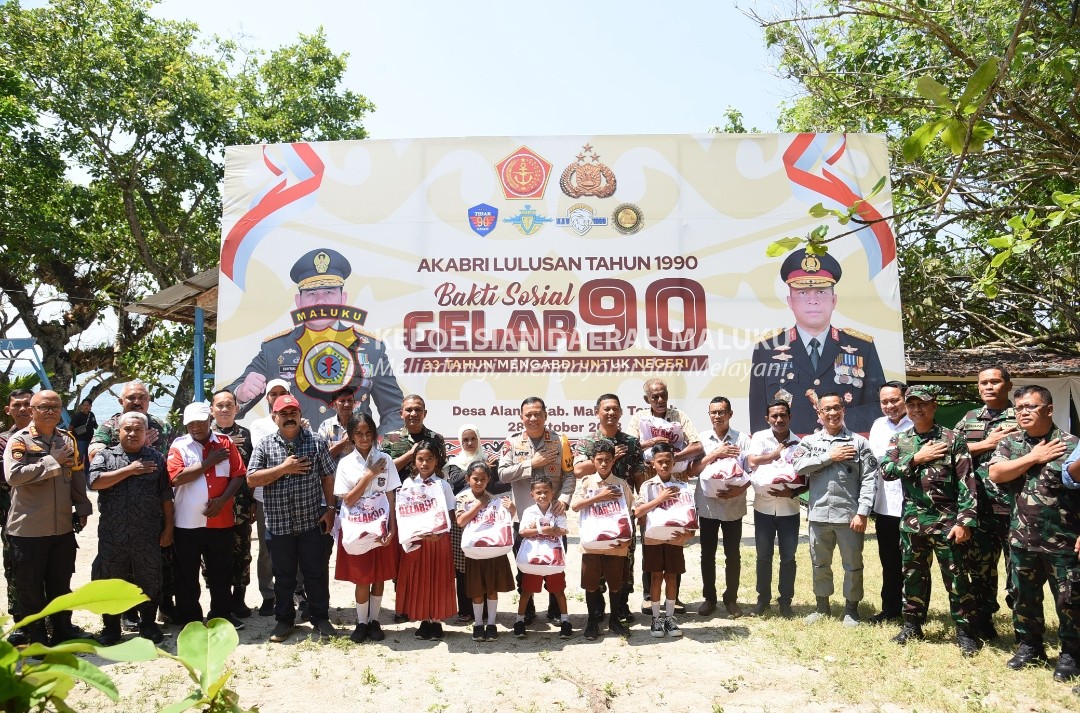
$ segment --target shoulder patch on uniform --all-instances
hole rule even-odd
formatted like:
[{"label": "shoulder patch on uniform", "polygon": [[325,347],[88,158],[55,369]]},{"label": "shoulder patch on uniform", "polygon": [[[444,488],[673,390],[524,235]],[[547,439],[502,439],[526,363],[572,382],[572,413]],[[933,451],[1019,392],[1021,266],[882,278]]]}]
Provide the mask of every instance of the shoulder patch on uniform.
[{"label": "shoulder patch on uniform", "polygon": [[290,328],[268,336],[263,339],[263,343],[267,342],[288,334],[294,330]]},{"label": "shoulder patch on uniform", "polygon": [[353,329],[356,334],[367,337],[373,340],[377,340],[377,337],[375,333],[367,330],[354,324]]},{"label": "shoulder patch on uniform", "polygon": [[768,341],[783,333],[785,330],[785,328],[776,328],[766,332],[759,338],[758,343]]},{"label": "shoulder patch on uniform", "polygon": [[839,329],[844,333],[854,337],[871,343],[874,341],[873,337],[865,333],[849,327],[843,327]]}]

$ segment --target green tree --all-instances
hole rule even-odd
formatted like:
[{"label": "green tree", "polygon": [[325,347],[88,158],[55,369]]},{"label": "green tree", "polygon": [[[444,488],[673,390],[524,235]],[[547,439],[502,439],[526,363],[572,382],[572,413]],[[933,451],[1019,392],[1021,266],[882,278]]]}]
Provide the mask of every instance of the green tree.
[{"label": "green tree", "polygon": [[779,73],[797,83],[799,94],[785,105],[780,127],[789,131],[883,132],[890,140],[893,194],[907,344],[918,349],[982,347],[1034,348],[1080,355],[1080,318],[1074,305],[1080,282],[1076,257],[1080,246],[1080,218],[1075,201],[1080,175],[1080,38],[1073,0],[972,0],[961,5],[945,0],[834,0],[818,3],[795,2],[770,14],[750,13],[763,29],[767,44],[776,51]]},{"label": "green tree", "polygon": [[[150,15],[155,0],[53,0],[46,8],[24,9],[16,1],[0,8],[0,122],[5,130],[0,143],[0,283],[5,334],[18,324],[36,338],[43,351],[45,366],[61,391],[71,392],[94,380],[92,395],[135,376],[155,385],[184,366],[188,378],[180,383],[190,395],[191,330],[181,325],[165,324],[122,311],[123,306],[217,264],[219,246],[224,146],[249,143],[365,139],[362,120],[374,107],[362,96],[341,86],[348,55],[332,53],[321,30],[267,54],[249,51],[230,40],[201,40],[196,24],[162,20]],[[103,324],[116,324],[115,335],[93,342],[89,336]]]}]

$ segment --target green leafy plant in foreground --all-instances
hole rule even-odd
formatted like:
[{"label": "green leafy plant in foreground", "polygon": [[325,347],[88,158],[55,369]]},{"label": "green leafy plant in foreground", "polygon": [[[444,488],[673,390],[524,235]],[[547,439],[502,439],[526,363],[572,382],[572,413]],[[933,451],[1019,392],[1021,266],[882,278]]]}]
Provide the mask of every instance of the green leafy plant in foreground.
[{"label": "green leafy plant in foreground", "polygon": [[204,625],[200,622],[192,622],[186,625],[178,636],[176,657],[159,650],[160,655],[173,659],[185,667],[189,676],[196,685],[196,689],[186,698],[163,708],[161,713],[178,713],[194,708],[217,713],[257,713],[257,707],[246,709],[241,707],[237,693],[224,686],[233,673],[225,668],[226,660],[240,642],[234,626],[222,618],[214,618]]},{"label": "green leafy plant in foreground", "polygon": [[79,680],[104,693],[113,701],[119,701],[119,694],[111,678],[99,668],[76,654],[93,654],[112,661],[146,661],[156,657],[157,652],[152,642],[140,637],[114,646],[102,647],[88,640],[75,640],[50,647],[37,643],[18,648],[6,640],[12,632],[29,624],[65,610],[83,610],[98,614],[119,614],[147,600],[145,594],[133,584],[119,580],[96,580],[71,593],[56,598],[42,611],[12,624],[9,616],[2,621],[4,639],[0,641],[0,708],[5,711],[19,713],[30,710],[67,712],[72,710],[64,701]]},{"label": "green leafy plant in foreground", "polygon": [[189,623],[177,638],[177,656],[158,649],[147,639],[138,637],[114,646],[100,646],[89,640],[74,640],[51,647],[36,643],[17,648],[7,640],[11,632],[64,610],[81,610],[100,615],[117,615],[148,600],[139,587],[121,580],[108,579],[93,581],[68,594],[56,598],[42,611],[12,624],[10,615],[0,618],[0,710],[9,713],[40,711],[75,712],[65,701],[79,680],[105,694],[114,702],[119,701],[119,692],[108,674],[77,654],[93,654],[115,662],[141,662],[164,656],[183,665],[198,688],[187,697],[162,709],[163,713],[177,713],[194,708],[215,713],[257,713],[257,707],[246,709],[240,707],[237,694],[224,686],[232,674],[224,668],[226,660],[239,642],[234,626],[222,619],[213,619],[206,626],[199,622]]}]

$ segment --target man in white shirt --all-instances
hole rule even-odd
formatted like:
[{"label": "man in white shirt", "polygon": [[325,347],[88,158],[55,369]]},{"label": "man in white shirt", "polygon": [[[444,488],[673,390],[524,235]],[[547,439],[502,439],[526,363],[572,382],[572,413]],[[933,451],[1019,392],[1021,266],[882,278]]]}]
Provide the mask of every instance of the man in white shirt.
[{"label": "man in white shirt", "polygon": [[[798,496],[808,488],[804,485],[795,488],[782,486],[755,486],[754,519],[757,571],[757,603],[752,613],[759,616],[769,611],[772,594],[772,566],[774,542],[779,542],[779,564],[778,603],[780,615],[785,618],[795,617],[791,605],[793,597],[797,567],[796,556],[801,516]],[[790,430],[791,410],[788,401],[778,399],[768,404],[766,418],[770,427],[752,434],[747,460],[748,469],[753,470],[781,459],[791,462],[794,445],[801,440]]]},{"label": "man in white shirt", "polygon": [[[741,555],[742,519],[747,513],[746,491],[750,483],[720,492],[717,497],[706,496],[700,484],[695,490],[695,504],[699,518],[701,550],[701,568],[703,587],[703,601],[698,610],[699,615],[708,616],[715,611],[717,599],[716,586],[716,553],[718,537],[722,533],[725,561],[725,589],[722,600],[729,615],[735,619],[743,614],[737,602],[738,590],[741,573]],[[750,445],[750,437],[728,426],[733,412],[728,398],[720,396],[712,399],[709,405],[709,417],[713,428],[702,436],[701,441],[705,455],[690,468],[691,476],[699,475],[706,466],[722,458],[736,458],[741,466],[745,466],[745,457]]]},{"label": "man in white shirt", "polygon": [[[901,480],[884,481],[879,473],[873,510],[879,558],[882,568],[881,611],[870,619],[872,623],[902,623],[903,585],[900,528],[903,500]],[[908,416],[904,396],[907,384],[897,381],[888,381],[879,390],[879,403],[883,415],[872,424],[868,439],[874,456],[880,461],[884,456],[892,436],[912,427],[912,422]]]}]

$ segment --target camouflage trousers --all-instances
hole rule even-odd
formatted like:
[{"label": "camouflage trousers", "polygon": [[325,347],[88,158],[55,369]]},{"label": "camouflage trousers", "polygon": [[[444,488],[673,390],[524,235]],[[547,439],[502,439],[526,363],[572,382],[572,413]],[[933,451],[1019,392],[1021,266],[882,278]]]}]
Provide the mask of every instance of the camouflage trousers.
[{"label": "camouflage trousers", "polygon": [[988,619],[1000,608],[998,602],[998,574],[1000,557],[1004,554],[1006,562],[1006,604],[1012,608],[1014,599],[1008,541],[1010,515],[993,514],[985,516],[980,513],[980,523],[972,532],[972,537],[964,557],[964,566],[971,580],[971,588],[976,608],[973,614],[978,618]]},{"label": "camouflage trousers", "polygon": [[242,523],[236,523],[232,529],[233,537],[233,564],[232,585],[234,593],[239,592],[242,597],[250,582],[250,567],[252,560],[251,548],[252,530],[252,524],[249,520]]},{"label": "camouflage trousers", "polygon": [[1013,624],[1017,641],[1037,645],[1042,643],[1045,630],[1043,606],[1044,584],[1049,582],[1059,622],[1058,633],[1061,649],[1076,656],[1080,655],[1080,563],[1075,552],[1069,551],[1050,553],[1028,551],[1015,547],[1011,551],[1014,599]]},{"label": "camouflage trousers", "polygon": [[944,586],[948,593],[951,617],[958,627],[967,625],[974,611],[975,603],[969,579],[963,568],[963,563],[966,547],[949,541],[945,534],[927,535],[901,531],[901,538],[904,603],[903,614],[904,622],[922,625],[926,620],[931,593],[931,557],[936,557]]}]

